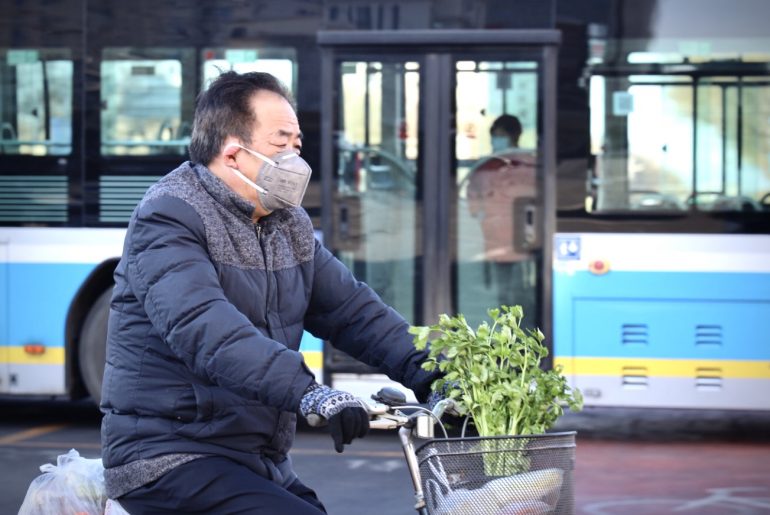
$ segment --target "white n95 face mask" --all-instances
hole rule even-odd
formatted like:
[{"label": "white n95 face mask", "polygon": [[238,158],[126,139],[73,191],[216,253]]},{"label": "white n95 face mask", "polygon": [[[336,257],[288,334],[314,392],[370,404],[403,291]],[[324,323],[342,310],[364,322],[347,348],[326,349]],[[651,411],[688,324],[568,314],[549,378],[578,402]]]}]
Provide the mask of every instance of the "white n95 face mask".
[{"label": "white n95 face mask", "polygon": [[270,158],[260,153],[237,144],[232,144],[264,162],[257,175],[256,182],[251,180],[234,167],[230,169],[247,184],[259,192],[260,201],[263,207],[270,212],[291,206],[296,207],[300,206],[309,183],[312,170],[308,163],[292,150],[286,150],[279,153]]}]

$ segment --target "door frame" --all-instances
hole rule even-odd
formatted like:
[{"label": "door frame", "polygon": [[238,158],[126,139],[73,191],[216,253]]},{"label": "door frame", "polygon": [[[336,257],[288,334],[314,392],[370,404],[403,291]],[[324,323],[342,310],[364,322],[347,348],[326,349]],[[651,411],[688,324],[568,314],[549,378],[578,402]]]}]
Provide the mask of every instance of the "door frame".
[{"label": "door frame", "polygon": [[[540,327],[547,336],[552,332],[552,236],[555,232],[556,126],[557,55],[561,37],[560,31],[553,29],[474,30],[436,29],[437,30],[318,31],[317,39],[321,52],[321,188],[322,202],[321,227],[326,241],[332,241],[333,224],[331,207],[333,202],[334,128],[337,114],[334,104],[336,97],[335,65],[339,56],[387,54],[392,55],[409,51],[423,59],[425,76],[438,75],[445,85],[453,83],[450,65],[453,53],[467,53],[471,47],[497,51],[507,48],[516,51],[526,50],[538,55],[540,64],[538,87],[538,153],[542,170],[542,268],[539,272],[541,291]],[[450,169],[452,157],[443,145],[421,145],[422,192],[429,191],[426,186],[437,187],[435,195],[422,195],[422,206],[424,263],[431,263],[426,269],[421,299],[422,319],[429,322],[438,319],[438,314],[452,312],[452,291],[450,235],[445,223],[442,231],[442,221],[450,219],[450,181],[440,179],[441,171]],[[453,103],[451,88],[438,88],[437,94],[420,97],[420,114],[425,132],[437,134],[437,141],[444,141],[452,145],[453,129],[450,125]]]}]

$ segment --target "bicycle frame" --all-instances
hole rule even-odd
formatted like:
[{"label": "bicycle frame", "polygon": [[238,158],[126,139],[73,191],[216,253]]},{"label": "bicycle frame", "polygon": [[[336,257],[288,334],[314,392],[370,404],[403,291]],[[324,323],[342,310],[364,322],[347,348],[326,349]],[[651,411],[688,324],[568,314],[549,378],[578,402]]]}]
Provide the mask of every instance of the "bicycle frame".
[{"label": "bicycle frame", "polygon": [[[445,410],[454,404],[450,401],[442,401],[431,411],[419,406],[406,405],[403,393],[387,387],[371,397],[378,403],[372,405],[365,401],[360,401],[370,415],[370,429],[393,429],[398,428],[398,434],[414,488],[415,510],[421,515],[428,514],[414,442],[415,438],[425,439],[434,437],[434,424],[439,423],[446,436],[446,432],[440,419]],[[406,416],[400,409],[412,409],[416,412]]]}]

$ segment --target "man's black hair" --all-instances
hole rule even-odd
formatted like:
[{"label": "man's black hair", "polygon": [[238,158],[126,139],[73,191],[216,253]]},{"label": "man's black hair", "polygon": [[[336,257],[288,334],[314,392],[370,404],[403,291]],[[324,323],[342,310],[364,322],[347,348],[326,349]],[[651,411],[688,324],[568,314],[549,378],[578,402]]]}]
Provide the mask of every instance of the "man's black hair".
[{"label": "man's black hair", "polygon": [[296,111],[295,103],[291,93],[280,81],[271,74],[260,72],[252,72],[241,74],[230,70],[216,78],[205,91],[201,92],[197,98],[191,140],[189,148],[190,160],[195,163],[207,165],[214,160],[228,136],[233,136],[248,144],[251,140],[251,133],[257,121],[251,103],[253,95],[264,90],[276,93],[285,98]]},{"label": "man's black hair", "polygon": [[520,121],[516,116],[508,114],[503,114],[494,120],[493,124],[490,128],[490,133],[498,129],[502,129],[514,141],[518,139],[522,132],[522,126]]}]

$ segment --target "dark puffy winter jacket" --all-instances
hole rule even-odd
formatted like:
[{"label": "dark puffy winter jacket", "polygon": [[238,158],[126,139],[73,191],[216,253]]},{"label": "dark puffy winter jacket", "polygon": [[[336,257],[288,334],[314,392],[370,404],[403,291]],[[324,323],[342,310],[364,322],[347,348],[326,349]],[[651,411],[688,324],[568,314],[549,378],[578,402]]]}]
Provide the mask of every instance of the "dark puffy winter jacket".
[{"label": "dark puffy winter jacket", "polygon": [[347,268],[314,239],[312,223],[301,208],[279,210],[253,224],[253,205],[233,192],[204,166],[185,163],[151,187],[133,214],[127,232],[122,259],[117,267],[108,328],[108,345],[102,397],[102,441],[104,465],[107,469],[168,454],[214,454],[228,457],[264,473],[264,456],[280,463],[292,444],[300,398],[313,379],[298,350],[303,328],[413,389],[419,398],[424,398],[434,377],[419,368],[425,354],[415,350],[404,319],[384,304],[368,286],[355,280]]}]

